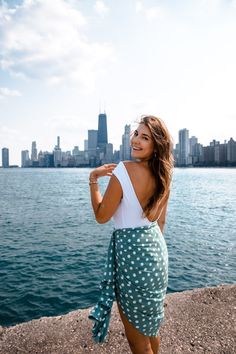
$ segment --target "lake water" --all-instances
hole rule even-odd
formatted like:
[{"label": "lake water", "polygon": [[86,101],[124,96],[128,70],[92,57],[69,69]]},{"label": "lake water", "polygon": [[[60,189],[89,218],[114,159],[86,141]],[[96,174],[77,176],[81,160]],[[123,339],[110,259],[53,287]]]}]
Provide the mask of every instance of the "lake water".
[{"label": "lake water", "polygon": [[[99,294],[99,286],[108,245],[113,226],[112,222],[102,225],[96,224],[91,210],[88,183],[89,169],[0,169],[0,325],[11,325],[41,317],[62,314],[76,309],[89,307],[95,303]],[[215,168],[209,169],[198,168],[179,169],[175,168],[164,235],[169,251],[169,281],[168,292],[181,291],[198,287],[214,286],[223,283],[236,283],[236,169]],[[109,178],[104,178],[100,183],[103,191]]]}]

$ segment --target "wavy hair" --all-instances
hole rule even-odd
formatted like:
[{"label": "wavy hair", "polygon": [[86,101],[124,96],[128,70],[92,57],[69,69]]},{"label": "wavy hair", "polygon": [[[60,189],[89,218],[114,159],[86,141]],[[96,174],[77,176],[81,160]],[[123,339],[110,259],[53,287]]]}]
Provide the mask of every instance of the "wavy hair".
[{"label": "wavy hair", "polygon": [[146,115],[141,117],[139,124],[143,124],[149,128],[153,140],[154,146],[154,152],[152,157],[148,162],[150,168],[153,175],[155,179],[156,185],[156,189],[144,208],[144,214],[148,217],[152,211],[156,208],[157,203],[160,204],[169,193],[173,170],[174,164],[174,160],[172,152],[173,150],[173,143],[172,138],[165,124],[161,119],[151,115]]}]

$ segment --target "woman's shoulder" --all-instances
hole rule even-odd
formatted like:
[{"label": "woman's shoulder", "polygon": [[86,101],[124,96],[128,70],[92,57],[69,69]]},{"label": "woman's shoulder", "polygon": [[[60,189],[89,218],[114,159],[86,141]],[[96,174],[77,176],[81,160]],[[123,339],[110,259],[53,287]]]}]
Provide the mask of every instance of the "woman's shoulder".
[{"label": "woman's shoulder", "polygon": [[124,166],[125,166],[126,171],[130,174],[128,175],[132,175],[140,171],[140,167],[138,162],[134,161],[127,160],[129,161],[122,161]]},{"label": "woman's shoulder", "polygon": [[139,162],[128,160],[126,161],[121,161],[125,166],[126,167],[130,169],[131,167],[131,169],[135,167],[137,167],[138,163]]},{"label": "woman's shoulder", "polygon": [[134,172],[134,173],[139,171],[142,172],[147,169],[146,167],[142,166],[142,164],[137,161],[133,161],[127,160],[129,161],[122,161],[128,172]]},{"label": "woman's shoulder", "polygon": [[126,165],[129,164],[131,164],[135,161],[127,160],[124,160],[120,161],[120,162]]},{"label": "woman's shoulder", "polygon": [[125,170],[125,169],[127,170],[126,166],[124,162],[125,161],[120,161],[116,166],[114,170],[111,172],[117,177],[124,176]]}]

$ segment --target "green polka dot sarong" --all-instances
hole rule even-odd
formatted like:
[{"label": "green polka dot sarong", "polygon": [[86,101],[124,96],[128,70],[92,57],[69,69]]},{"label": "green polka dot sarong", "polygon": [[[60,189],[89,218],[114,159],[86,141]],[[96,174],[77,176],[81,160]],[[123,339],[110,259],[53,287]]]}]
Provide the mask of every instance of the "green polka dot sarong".
[{"label": "green polka dot sarong", "polygon": [[100,286],[101,291],[101,295],[98,302],[89,314],[89,319],[93,319],[94,323],[92,333],[96,342],[103,342],[107,333],[110,320],[112,305],[114,300],[116,299],[128,321],[138,330],[146,336],[157,336],[158,334],[160,325],[164,318],[164,300],[167,288],[168,278],[168,253],[166,243],[158,224],[155,222],[147,226],[132,228],[117,229],[113,232],[108,250],[108,256],[105,268],[104,276]]}]

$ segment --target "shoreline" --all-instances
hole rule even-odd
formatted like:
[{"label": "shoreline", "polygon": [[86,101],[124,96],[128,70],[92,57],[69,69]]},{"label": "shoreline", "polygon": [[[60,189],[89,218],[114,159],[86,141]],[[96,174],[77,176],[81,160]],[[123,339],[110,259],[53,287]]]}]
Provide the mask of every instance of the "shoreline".
[{"label": "shoreline", "polygon": [[[165,301],[165,319],[160,329],[161,343],[160,354],[183,354],[188,353],[231,354],[236,353],[236,284],[222,284],[215,287],[200,288],[174,293],[167,293]],[[102,354],[126,354],[130,353],[122,324],[119,317],[116,303],[114,302],[109,330],[105,344],[95,344],[91,336],[92,321],[87,318],[90,309],[76,310],[60,316],[50,317],[44,317],[8,327],[0,327],[0,354],[7,354],[60,354],[80,354],[92,352]]]},{"label": "shoreline", "polygon": [[[60,167],[45,167],[41,166],[35,167],[29,166],[31,167],[23,167],[15,165],[12,166],[6,167],[5,168],[1,166],[0,165],[0,169],[69,169],[84,168],[93,169],[94,167],[88,166],[84,166],[64,167],[66,166]],[[174,166],[174,168],[186,169],[191,168],[221,168],[230,168],[235,169],[236,167],[236,166],[228,166],[224,165],[220,166],[221,165],[209,166],[203,166],[192,165],[188,166]]]}]

